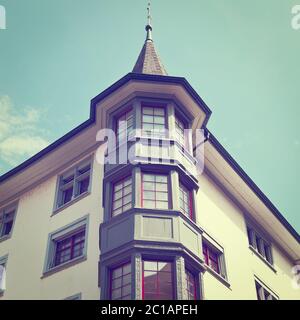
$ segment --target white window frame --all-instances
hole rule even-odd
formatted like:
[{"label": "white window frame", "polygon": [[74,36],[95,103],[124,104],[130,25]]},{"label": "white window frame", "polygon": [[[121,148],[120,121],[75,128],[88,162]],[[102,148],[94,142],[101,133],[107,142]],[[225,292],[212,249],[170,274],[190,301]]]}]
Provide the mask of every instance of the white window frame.
[{"label": "white window frame", "polygon": [[[57,185],[57,189],[56,193],[54,211],[58,210],[70,204],[75,200],[78,199],[91,192],[92,179],[93,165],[92,167],[93,162],[91,158],[85,160],[80,162],[63,173],[58,176]],[[87,178],[89,176],[89,185],[86,191],[82,193],[79,193],[79,187],[81,181]],[[72,187],[72,196],[69,202],[63,203],[63,199],[64,191]],[[73,179],[68,183],[63,184],[63,180],[73,175]],[[80,170],[88,166],[90,166],[89,170],[81,174],[80,175]]]}]

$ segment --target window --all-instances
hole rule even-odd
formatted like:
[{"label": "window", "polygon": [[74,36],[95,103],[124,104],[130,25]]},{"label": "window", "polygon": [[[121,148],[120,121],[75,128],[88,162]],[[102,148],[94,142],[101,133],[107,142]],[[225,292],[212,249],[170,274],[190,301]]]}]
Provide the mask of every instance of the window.
[{"label": "window", "polygon": [[148,136],[153,136],[164,137],[165,135],[166,124],[165,109],[161,107],[142,107],[142,133]]},{"label": "window", "polygon": [[121,180],[114,184],[113,189],[113,201],[112,212],[112,216],[116,216],[126,211],[132,207],[132,180],[131,176]]},{"label": "window", "polygon": [[202,246],[203,248],[203,252],[204,260],[207,266],[209,266],[214,272],[218,274],[225,279],[227,278],[226,272],[225,261],[223,252],[220,251],[213,246],[209,244],[205,241]]},{"label": "window", "polygon": [[271,246],[268,242],[263,239],[257,231],[252,228],[248,226],[247,229],[249,244],[261,257],[265,259],[268,263],[273,264],[273,260]]},{"label": "window", "polygon": [[84,216],[86,217],[81,218],[73,223],[58,230],[54,232],[49,235],[48,246],[48,250],[46,258],[46,262],[44,270],[44,273],[50,271],[55,268],[72,262],[80,260],[86,257],[87,247],[88,216]]},{"label": "window", "polygon": [[278,300],[278,298],[263,286],[257,281],[255,280],[256,291],[257,295],[257,299],[260,300]]},{"label": "window", "polygon": [[58,208],[68,203],[83,194],[88,192],[90,184],[91,170],[91,162],[85,162],[73,168],[64,174],[59,177],[58,195],[57,204],[56,208]]},{"label": "window", "polygon": [[168,262],[158,261],[149,261],[143,260],[143,300],[170,300],[174,299],[174,292],[172,263]]},{"label": "window", "polygon": [[177,117],[175,117],[175,137],[177,141],[182,145],[180,146],[187,147],[188,145],[188,139],[189,138],[185,137],[185,126],[183,122]]},{"label": "window", "polygon": [[125,141],[130,135],[133,131],[134,127],[133,122],[133,114],[132,110],[130,110],[121,115],[118,119],[117,117],[117,142],[120,143]]},{"label": "window", "polygon": [[15,216],[16,211],[16,207],[15,206],[11,207],[5,208],[2,210],[0,210],[0,239],[3,238],[10,236],[10,234],[11,234]]},{"label": "window", "polygon": [[55,256],[55,261],[54,266],[57,266],[74,259],[83,255],[84,246],[85,242],[85,230],[80,230],[76,232],[76,233],[61,240],[56,241]]},{"label": "window", "polygon": [[2,257],[0,257],[0,294],[4,292],[6,288],[6,267],[8,256],[7,254],[6,256]]},{"label": "window", "polygon": [[131,265],[132,264],[128,263],[111,270],[110,279],[110,299],[113,300],[130,300],[131,298]]},{"label": "window", "polygon": [[192,219],[193,219],[192,200],[192,194],[180,181],[179,186],[179,195],[180,209],[182,213]]},{"label": "window", "polygon": [[143,173],[142,176],[142,206],[147,208],[164,209],[169,209],[168,186],[168,175],[153,174],[149,174]]},{"label": "window", "polygon": [[187,294],[187,300],[195,300],[197,299],[196,282],[196,278],[194,274],[189,271],[190,270],[185,269],[186,286]]},{"label": "window", "polygon": [[82,300],[82,294],[80,293],[73,295],[66,298],[63,300]]}]

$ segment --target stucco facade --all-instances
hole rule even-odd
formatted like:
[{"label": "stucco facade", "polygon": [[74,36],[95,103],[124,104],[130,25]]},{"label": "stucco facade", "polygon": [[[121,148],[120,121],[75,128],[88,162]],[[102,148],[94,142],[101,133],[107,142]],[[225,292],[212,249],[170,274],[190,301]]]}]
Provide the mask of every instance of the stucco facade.
[{"label": "stucco facade", "polygon": [[[90,119],[18,167],[0,177],[0,214],[6,215],[6,208],[14,207],[14,220],[2,224],[0,243],[0,262],[5,270],[5,284],[0,292],[0,299],[65,299],[75,297],[82,299],[145,299],[149,297],[177,299],[300,299],[300,290],[293,286],[294,276],[291,269],[300,261],[299,235],[223,148],[206,127],[212,112],[184,78],[167,76],[156,54],[149,32],[153,28],[148,25],[146,42],[134,70],[92,100]],[[102,164],[100,160],[109,157],[107,143],[99,139],[99,129],[108,128],[120,133],[118,120],[125,118],[126,130],[137,130],[128,145],[131,149],[133,162],[124,164]],[[156,144],[150,145],[145,127],[157,124],[169,130],[165,136],[150,135]],[[204,170],[198,168],[196,130],[204,129],[202,147]],[[186,143],[178,141],[178,130],[190,129]],[[158,281],[158,277],[165,277],[166,288]],[[119,158],[121,149],[119,144],[116,149]],[[158,270],[148,269],[155,263]]]}]

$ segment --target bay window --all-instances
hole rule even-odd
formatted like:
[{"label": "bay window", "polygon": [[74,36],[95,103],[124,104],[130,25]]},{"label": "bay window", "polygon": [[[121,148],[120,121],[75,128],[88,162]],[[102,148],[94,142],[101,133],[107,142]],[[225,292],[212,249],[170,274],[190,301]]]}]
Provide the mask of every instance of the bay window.
[{"label": "bay window", "polygon": [[134,126],[133,120],[134,122],[133,114],[132,110],[129,110],[117,118],[117,141],[119,144],[127,140],[130,135],[133,132]]},{"label": "bay window", "polygon": [[183,184],[180,181],[179,186],[179,199],[180,209],[183,214],[187,216],[191,219],[193,219],[193,211],[192,198],[192,194],[190,190]]},{"label": "bay window", "polygon": [[111,270],[110,275],[110,299],[113,300],[130,300],[131,298],[131,265],[132,264],[128,263],[117,267]]},{"label": "bay window", "polygon": [[142,284],[143,291],[143,300],[170,300],[174,299],[174,283],[173,266],[171,262],[158,261],[150,260],[143,260],[143,286]]},{"label": "bay window", "polygon": [[175,137],[178,142],[184,147],[187,145],[185,136],[185,132],[184,131],[185,127],[182,121],[177,117],[175,119]]},{"label": "bay window", "polygon": [[112,216],[116,216],[126,211],[132,207],[132,177],[128,177],[121,180],[114,184],[113,189],[113,201],[112,212]]},{"label": "bay window", "polygon": [[163,209],[168,209],[169,207],[168,179],[168,175],[156,174],[152,174],[142,173],[142,206],[146,208]]},{"label": "bay window", "polygon": [[185,269],[186,290],[187,292],[187,300],[197,300],[197,294],[196,279],[195,275],[191,272],[189,270]]},{"label": "bay window", "polygon": [[147,136],[164,137],[165,135],[166,123],[166,118],[165,109],[162,107],[148,107],[143,106],[142,109],[142,132]]}]

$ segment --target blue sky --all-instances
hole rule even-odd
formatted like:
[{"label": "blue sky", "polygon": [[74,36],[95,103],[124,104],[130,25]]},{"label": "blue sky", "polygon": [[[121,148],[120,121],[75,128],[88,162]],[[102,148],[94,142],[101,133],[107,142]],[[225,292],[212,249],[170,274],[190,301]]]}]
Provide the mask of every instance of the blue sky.
[{"label": "blue sky", "polygon": [[[287,0],[211,0],[165,1],[152,0],[152,7],[155,45],[169,74],[186,77],[191,84],[213,111],[208,127],[243,168],[297,230],[300,230],[299,173],[300,153],[299,113],[300,95],[299,80],[300,32],[291,28],[291,9],[298,2]],[[0,30],[0,174],[4,173],[23,161],[88,118],[90,100],[122,76],[131,71],[143,44],[147,1],[137,0],[122,1],[118,0],[0,0],[0,5],[5,6],[7,15],[7,30]]]}]

